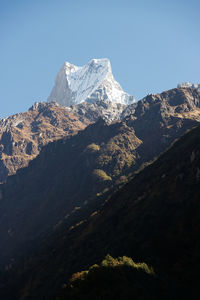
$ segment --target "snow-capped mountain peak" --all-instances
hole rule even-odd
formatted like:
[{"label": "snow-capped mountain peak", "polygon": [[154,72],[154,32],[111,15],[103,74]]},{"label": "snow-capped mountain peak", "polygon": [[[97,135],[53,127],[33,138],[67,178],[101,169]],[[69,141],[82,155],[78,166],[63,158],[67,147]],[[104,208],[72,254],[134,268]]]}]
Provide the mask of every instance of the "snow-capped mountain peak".
[{"label": "snow-capped mountain peak", "polygon": [[107,100],[113,102],[125,104],[129,104],[135,102],[134,97],[130,96],[122,90],[121,86],[115,80],[113,76],[110,61],[106,58],[101,59],[94,59],[90,60],[87,64],[81,67],[76,66],[68,62],[65,63],[59,72],[56,79],[54,87],[47,101],[49,102],[56,101],[62,105],[70,106],[74,104],[78,104],[85,101],[90,102],[94,102],[98,101]]}]

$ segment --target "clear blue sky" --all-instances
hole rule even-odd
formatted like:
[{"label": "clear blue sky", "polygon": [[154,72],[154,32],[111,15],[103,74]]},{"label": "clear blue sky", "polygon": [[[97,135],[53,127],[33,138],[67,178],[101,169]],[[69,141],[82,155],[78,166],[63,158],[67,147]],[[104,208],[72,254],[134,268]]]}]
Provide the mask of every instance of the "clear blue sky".
[{"label": "clear blue sky", "polygon": [[76,65],[85,65],[90,59],[106,57],[110,59],[115,79],[119,82],[125,91],[135,96],[137,101],[149,93],[157,93],[175,87],[179,82],[188,81],[200,83],[200,0],[194,0],[117,0],[12,0],[0,0],[0,99],[1,103],[0,118],[12,114],[25,111],[36,101],[45,101],[53,86],[56,74],[64,62],[68,61]]}]

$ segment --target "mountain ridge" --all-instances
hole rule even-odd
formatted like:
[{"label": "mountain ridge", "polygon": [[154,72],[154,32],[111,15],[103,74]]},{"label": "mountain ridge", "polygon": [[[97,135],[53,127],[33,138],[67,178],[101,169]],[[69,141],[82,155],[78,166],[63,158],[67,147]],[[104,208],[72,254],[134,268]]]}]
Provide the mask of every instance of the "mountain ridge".
[{"label": "mountain ridge", "polygon": [[[188,88],[173,89],[156,95],[149,95],[136,103],[130,105],[126,105],[105,100],[99,101],[92,103],[84,102],[70,107],[62,106],[55,102],[45,103],[35,103],[27,112],[11,116],[0,120],[0,182],[4,182],[8,175],[12,175],[20,168],[28,165],[29,161],[38,155],[42,147],[51,141],[75,134],[90,124],[96,122],[100,116],[108,123],[119,121],[124,119],[128,126],[133,127],[139,139],[149,139],[149,146],[152,153],[154,143],[157,139],[155,133],[159,134],[162,144],[161,153],[165,148],[165,146],[180,136],[179,132],[183,127],[182,134],[186,128],[191,128],[195,123],[200,121],[200,106],[199,102],[200,96],[198,89]],[[153,158],[151,153],[148,160]]]}]

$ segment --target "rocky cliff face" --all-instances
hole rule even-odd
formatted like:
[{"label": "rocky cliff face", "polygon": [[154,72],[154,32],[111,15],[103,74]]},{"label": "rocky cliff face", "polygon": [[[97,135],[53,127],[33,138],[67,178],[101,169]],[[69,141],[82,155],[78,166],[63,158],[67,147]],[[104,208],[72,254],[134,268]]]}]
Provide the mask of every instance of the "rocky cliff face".
[{"label": "rocky cliff face", "polygon": [[115,103],[107,100],[98,101],[93,103],[83,102],[81,104],[77,105],[72,105],[69,109],[72,113],[79,117],[81,121],[83,117],[88,119],[89,121],[94,122],[98,120],[98,118],[102,118],[103,119],[109,124],[113,122],[121,120],[126,116],[130,115],[132,113],[136,103],[135,103],[131,105],[127,105],[119,103]]},{"label": "rocky cliff face", "polygon": [[78,116],[76,116],[66,108],[54,103],[36,103],[30,108],[28,112],[18,114],[0,120],[0,182],[5,181],[8,175],[14,174],[18,169],[27,166],[30,160],[36,157],[44,145],[45,145],[52,141],[68,136],[74,135],[80,130],[84,129],[90,122],[87,118],[82,117],[81,122]]},{"label": "rocky cliff face", "polygon": [[134,128],[136,136],[143,141],[143,143],[140,148],[141,157],[145,156],[146,161],[150,160],[154,157],[166,150],[166,149],[173,141],[181,136],[187,130],[191,128],[200,122],[200,91],[192,88],[181,88],[179,89],[174,89],[155,95],[149,95],[142,100],[137,102],[132,111],[131,115],[125,118],[127,125]]},{"label": "rocky cliff face", "polygon": [[135,102],[134,96],[130,96],[124,92],[118,82],[116,82],[112,74],[111,65],[109,59],[91,59],[86,66],[78,67],[67,62],[63,66],[59,72],[56,79],[54,87],[47,101],[49,102],[56,101],[62,105],[69,106],[78,104],[84,102],[84,101],[92,103],[99,101],[103,101],[107,100],[115,103],[128,104]]}]

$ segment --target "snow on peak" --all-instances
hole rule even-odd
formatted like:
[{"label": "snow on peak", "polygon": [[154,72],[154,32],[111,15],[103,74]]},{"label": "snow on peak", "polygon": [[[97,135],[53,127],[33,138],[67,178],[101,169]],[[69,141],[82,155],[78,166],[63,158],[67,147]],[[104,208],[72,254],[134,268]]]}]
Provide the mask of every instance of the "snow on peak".
[{"label": "snow on peak", "polygon": [[66,74],[70,74],[71,72],[75,72],[79,67],[76,66],[68,62],[65,62],[64,66],[63,67],[65,71]]},{"label": "snow on peak", "polygon": [[129,104],[134,102],[134,98],[123,91],[120,85],[113,78],[111,66],[110,61],[106,58],[101,59],[94,59],[90,60],[87,64],[81,67],[72,64],[68,62],[65,63],[59,72],[56,79],[54,87],[47,101],[49,102],[56,101],[62,105],[70,106],[74,104],[78,104],[84,101],[90,102],[94,102],[102,100],[108,100],[112,102],[120,103],[125,104]]},{"label": "snow on peak", "polygon": [[200,89],[200,84],[196,84],[188,82],[182,82],[184,83],[179,83],[177,86],[177,88],[189,88]]}]

